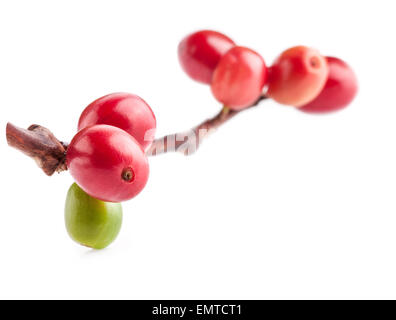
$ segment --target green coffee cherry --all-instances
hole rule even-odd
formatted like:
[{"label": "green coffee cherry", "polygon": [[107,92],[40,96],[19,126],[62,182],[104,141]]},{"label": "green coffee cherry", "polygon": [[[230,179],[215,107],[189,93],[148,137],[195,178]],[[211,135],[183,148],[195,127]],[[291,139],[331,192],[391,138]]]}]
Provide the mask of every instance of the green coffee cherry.
[{"label": "green coffee cherry", "polygon": [[121,204],[101,201],[90,196],[81,189],[75,182],[68,191],[65,208],[65,222],[67,231],[72,239],[82,245],[96,249],[102,249],[106,247],[115,240],[120,230],[122,222],[122,208]]}]

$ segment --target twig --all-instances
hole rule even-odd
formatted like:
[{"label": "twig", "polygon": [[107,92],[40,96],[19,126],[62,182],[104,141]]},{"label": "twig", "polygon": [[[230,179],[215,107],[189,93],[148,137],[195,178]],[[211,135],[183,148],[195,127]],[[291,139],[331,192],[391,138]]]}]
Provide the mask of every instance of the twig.
[{"label": "twig", "polygon": [[[37,125],[32,125],[27,129],[20,128],[8,122],[6,129],[6,135],[8,144],[34,159],[38,165],[46,174],[50,176],[55,172],[61,172],[67,170],[66,160],[67,144],[57,139],[48,128]],[[186,155],[190,155],[196,151],[204,139],[211,133],[226,122],[238,114],[257,105],[267,97],[261,96],[253,105],[247,108],[237,111],[224,107],[219,114],[214,117],[203,122],[189,131],[182,133],[172,134],[155,140],[147,152],[148,157],[169,152],[180,152]]]},{"label": "twig", "polygon": [[31,125],[27,130],[18,127],[8,122],[6,129],[6,135],[8,144],[13,147],[19,150],[36,161],[37,165],[48,175],[50,176],[55,172],[59,172],[67,170],[66,163],[65,164],[67,145],[60,141],[47,129],[38,125]]},{"label": "twig", "polygon": [[265,96],[261,96],[254,104],[247,108],[238,111],[229,109],[225,106],[216,116],[205,121],[186,132],[167,135],[161,138],[154,140],[150,147],[145,154],[152,156],[170,152],[179,152],[185,155],[190,155],[196,152],[203,140],[209,135],[226,122],[238,114],[242,112],[258,105],[263,100],[267,98]]}]

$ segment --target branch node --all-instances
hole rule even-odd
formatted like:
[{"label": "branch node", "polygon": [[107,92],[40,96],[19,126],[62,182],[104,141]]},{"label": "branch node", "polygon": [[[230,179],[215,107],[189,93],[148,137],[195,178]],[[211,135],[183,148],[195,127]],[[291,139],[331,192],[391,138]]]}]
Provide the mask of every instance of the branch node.
[{"label": "branch node", "polygon": [[59,172],[67,170],[66,161],[67,144],[59,141],[52,133],[50,130],[39,125],[33,124],[27,129],[20,128],[10,123],[7,123],[6,132],[6,136],[9,146],[14,147],[28,156],[34,159],[39,167],[50,177],[55,172]]}]

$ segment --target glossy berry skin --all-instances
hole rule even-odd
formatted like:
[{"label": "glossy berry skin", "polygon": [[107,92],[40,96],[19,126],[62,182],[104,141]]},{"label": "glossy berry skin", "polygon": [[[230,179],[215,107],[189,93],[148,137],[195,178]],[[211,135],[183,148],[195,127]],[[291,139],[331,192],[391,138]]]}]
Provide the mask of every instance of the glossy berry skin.
[{"label": "glossy berry skin", "polygon": [[344,108],[352,102],[358,91],[358,84],[356,76],[350,66],[340,59],[333,57],[326,57],[329,69],[329,73],[326,84],[319,95],[311,102],[299,108],[299,110],[309,113],[325,113],[337,111]]},{"label": "glossy berry skin", "polygon": [[207,30],[202,30],[187,36],[181,41],[178,47],[178,54],[180,63],[185,72],[194,80],[207,84],[211,83],[213,73],[222,56],[230,49],[235,46],[235,43],[229,38],[223,34],[215,31]]},{"label": "glossy berry skin", "polygon": [[65,223],[68,234],[73,240],[82,245],[96,249],[103,249],[113,242],[119,233],[122,223],[122,208],[121,204],[101,201],[90,196],[81,189],[75,182],[70,188],[67,195],[65,207]]},{"label": "glossy berry skin", "polygon": [[105,124],[114,126],[124,130],[134,137],[141,145],[144,149],[148,148],[154,139],[156,124],[156,119],[154,114],[149,105],[142,99],[136,95],[128,93],[114,93],[102,97],[90,103],[82,113],[79,120],[78,130],[97,124]]},{"label": "glossy berry skin", "polygon": [[84,129],[78,132],[72,140],[67,150],[66,161],[70,173],[80,187],[91,196],[103,201],[116,202],[120,202],[131,199],[139,193],[144,187],[147,181],[149,173],[149,168],[147,158],[144,151],[136,140],[126,132],[116,127],[105,125],[96,125]]},{"label": "glossy berry skin", "polygon": [[229,50],[221,59],[213,75],[211,87],[212,92],[216,99],[231,109],[238,110],[245,108],[253,104],[260,96],[263,88],[267,80],[267,68],[263,59],[259,54],[252,50],[244,47],[237,46]]},{"label": "glossy berry skin", "polygon": [[317,50],[302,46],[297,46],[284,51],[271,67],[269,71],[269,78],[267,95],[279,103],[299,107],[311,101],[320,93],[326,82],[328,74],[328,68],[326,60]]}]

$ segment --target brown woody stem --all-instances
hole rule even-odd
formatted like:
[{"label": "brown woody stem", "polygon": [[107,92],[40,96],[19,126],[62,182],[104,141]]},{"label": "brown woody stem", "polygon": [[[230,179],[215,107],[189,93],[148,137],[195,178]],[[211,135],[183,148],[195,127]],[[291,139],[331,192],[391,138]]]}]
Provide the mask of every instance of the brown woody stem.
[{"label": "brown woody stem", "polygon": [[205,138],[226,122],[238,114],[246,110],[258,105],[261,101],[267,99],[263,94],[255,103],[249,107],[241,110],[232,110],[224,106],[222,110],[215,116],[203,122],[190,130],[185,132],[167,135],[161,138],[154,140],[150,147],[147,151],[147,155],[152,156],[170,152],[179,152],[185,155],[191,155],[196,151],[204,139]]},{"label": "brown woody stem", "polygon": [[[8,122],[6,129],[6,135],[8,144],[34,159],[38,165],[46,174],[50,176],[55,172],[61,172],[67,170],[66,160],[67,144],[57,139],[48,128],[37,125],[32,125],[27,129],[20,128]],[[261,96],[254,104],[247,108],[236,111],[225,107],[214,117],[203,122],[197,126],[186,132],[168,135],[162,138],[154,140],[151,146],[147,152],[148,157],[169,152],[180,152],[186,155],[190,155],[197,150],[204,138],[226,122],[238,114],[257,105],[267,97]],[[125,179],[133,179],[133,175],[126,174]]]},{"label": "brown woody stem", "polygon": [[19,150],[28,156],[34,159],[38,165],[46,174],[50,176],[55,172],[59,172],[67,170],[66,163],[65,164],[67,145],[60,141],[47,129],[38,125],[31,125],[27,130],[22,128],[17,127],[10,123],[8,123],[6,129],[6,135],[8,144],[13,147]]}]

